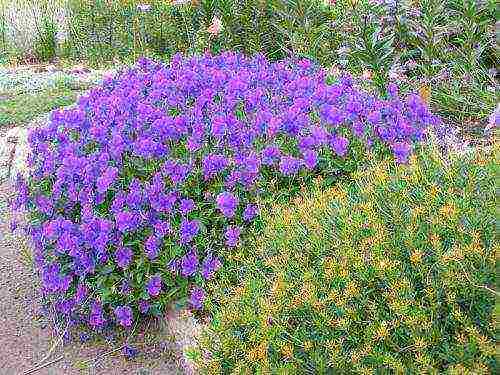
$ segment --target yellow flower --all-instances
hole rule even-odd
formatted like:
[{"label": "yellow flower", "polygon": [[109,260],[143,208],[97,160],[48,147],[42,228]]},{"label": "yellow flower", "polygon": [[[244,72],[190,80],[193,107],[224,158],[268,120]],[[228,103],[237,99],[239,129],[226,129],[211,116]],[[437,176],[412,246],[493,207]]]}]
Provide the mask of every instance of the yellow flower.
[{"label": "yellow flower", "polygon": [[427,344],[424,338],[419,337],[415,339],[415,343],[414,343],[416,351],[420,351],[426,348],[427,346]]},{"label": "yellow flower", "polygon": [[413,154],[409,157],[409,161],[408,163],[411,167],[415,167],[413,166],[417,165],[417,160],[418,162],[417,156],[414,154]]},{"label": "yellow flower", "polygon": [[266,358],[267,356],[267,352],[268,346],[267,342],[263,341],[255,348],[256,352],[256,358],[260,360],[262,360]]},{"label": "yellow flower", "polygon": [[435,248],[439,247],[440,243],[440,239],[438,235],[434,234],[431,234],[429,237],[431,243]]},{"label": "yellow flower", "polygon": [[350,356],[351,360],[352,363],[356,363],[360,360],[362,355],[361,353],[357,351],[353,351]]},{"label": "yellow flower", "polygon": [[293,308],[297,308],[301,306],[303,302],[301,296],[299,295],[295,295],[292,300],[291,303],[291,307]]},{"label": "yellow flower", "polygon": [[419,88],[419,93],[422,99],[428,104],[431,97],[431,90],[430,86],[426,85],[424,85]]},{"label": "yellow flower", "polygon": [[281,349],[281,352],[284,357],[288,359],[291,359],[293,356],[293,349],[291,345],[287,343],[288,344],[283,345]]},{"label": "yellow flower", "polygon": [[321,176],[317,176],[314,180],[315,185],[319,186],[323,181],[323,177]]},{"label": "yellow flower", "polygon": [[381,168],[383,167],[379,167],[375,169],[375,180],[379,183],[383,183],[387,181],[388,177],[387,171]]},{"label": "yellow flower", "polygon": [[411,262],[415,264],[421,262],[423,253],[421,251],[417,250],[416,250],[411,254],[410,258]]},{"label": "yellow flower", "polygon": [[424,211],[422,207],[421,206],[417,206],[413,208],[412,213],[413,217],[416,218],[422,215]]},{"label": "yellow flower", "polygon": [[284,289],[285,285],[284,284],[283,277],[280,273],[276,278],[272,287],[271,292],[274,295],[280,294]]},{"label": "yellow flower", "polygon": [[300,196],[298,196],[294,198],[294,204],[298,206],[302,204],[303,200],[304,199]]},{"label": "yellow flower", "polygon": [[439,192],[439,188],[434,184],[433,184],[429,192],[429,194],[433,200],[436,198]]},{"label": "yellow flower", "polygon": [[463,345],[465,345],[466,344],[468,340],[467,335],[464,334],[464,333],[460,333],[456,335],[456,337],[457,341]]},{"label": "yellow flower", "polygon": [[448,219],[450,219],[454,217],[457,211],[453,203],[449,203],[441,207],[440,212],[441,215]]},{"label": "yellow flower", "polygon": [[348,297],[353,297],[359,294],[359,289],[357,285],[354,281],[350,281],[346,286],[346,288],[344,292],[347,298]]},{"label": "yellow flower", "polygon": [[490,370],[486,364],[482,363],[475,363],[473,366],[474,374],[490,374]]},{"label": "yellow flower", "polygon": [[313,346],[311,342],[311,341],[308,340],[303,343],[303,347],[305,351],[309,351],[312,347]]},{"label": "yellow flower", "polygon": [[339,275],[344,278],[346,278],[349,274],[348,268],[346,267],[342,267],[339,271]]},{"label": "yellow flower", "polygon": [[389,332],[387,325],[387,322],[382,322],[380,326],[376,331],[374,339],[377,340],[383,340],[388,336]]}]

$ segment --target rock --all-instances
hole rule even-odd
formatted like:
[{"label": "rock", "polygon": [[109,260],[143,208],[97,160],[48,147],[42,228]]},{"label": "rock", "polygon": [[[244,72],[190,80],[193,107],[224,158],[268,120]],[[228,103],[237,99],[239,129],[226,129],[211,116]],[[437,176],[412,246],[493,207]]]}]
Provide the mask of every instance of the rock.
[{"label": "rock", "polygon": [[8,138],[5,136],[0,139],[0,182],[4,181],[10,177],[10,168],[15,150],[16,144],[14,143],[8,142]]},{"label": "rock", "polygon": [[26,175],[27,170],[26,159],[29,151],[28,142],[28,128],[15,127],[8,130],[0,139],[0,182],[10,178],[13,182],[18,174]]},{"label": "rock", "polygon": [[171,336],[174,341],[177,350],[184,370],[186,374],[197,374],[196,364],[188,358],[187,354],[189,350],[197,346],[197,338],[200,334],[202,330],[202,326],[194,317],[190,311],[185,309],[180,310],[173,307],[168,310],[165,320],[167,334]]}]

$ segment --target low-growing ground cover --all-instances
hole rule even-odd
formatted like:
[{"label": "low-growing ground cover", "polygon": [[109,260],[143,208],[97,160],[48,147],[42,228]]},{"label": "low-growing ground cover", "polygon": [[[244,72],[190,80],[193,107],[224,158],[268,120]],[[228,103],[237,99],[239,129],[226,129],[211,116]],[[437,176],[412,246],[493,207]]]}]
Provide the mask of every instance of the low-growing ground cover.
[{"label": "low-growing ground cover", "polygon": [[479,151],[459,156],[444,156],[425,146],[404,166],[396,166],[392,161],[374,164],[357,175],[354,183],[340,185],[331,189],[310,191],[297,198],[292,205],[274,205],[262,214],[264,232],[259,232],[234,254],[231,272],[211,284],[212,296],[209,306],[214,316],[202,340],[198,358],[202,371],[215,374],[236,373],[414,373],[487,374],[499,371],[495,355],[495,322],[494,318],[496,273],[495,190],[498,151]]},{"label": "low-growing ground cover", "polygon": [[52,66],[52,71],[46,70],[38,71],[36,66],[28,66],[23,69],[19,67],[7,67],[0,67],[0,127],[23,126],[35,119],[56,109],[70,105],[76,102],[77,98],[90,88],[98,84],[102,78],[104,72],[79,69],[63,69]]},{"label": "low-growing ground cover", "polygon": [[106,79],[102,86],[81,97],[76,108],[53,112],[49,125],[33,130],[29,138],[32,152],[28,159],[30,174],[27,180],[20,179],[17,187],[19,192],[13,207],[26,207],[31,215],[26,231],[33,241],[35,263],[42,280],[42,292],[61,320],[87,324],[98,329],[116,323],[128,328],[143,314],[161,315],[169,303],[176,301],[196,309],[202,308],[205,297],[204,286],[240,242],[242,236],[258,214],[260,201],[271,196],[278,201],[285,201],[311,182],[315,175],[324,175],[326,186],[355,171],[368,156],[391,155],[399,163],[407,162],[415,142],[422,141],[430,128],[440,133],[445,132],[440,120],[430,113],[424,101],[416,94],[400,97],[396,85],[389,85],[386,99],[358,88],[349,76],[329,78],[325,70],[307,60],[287,60],[272,64],[260,55],[250,58],[233,52],[216,56],[207,55],[187,58],[177,54],[167,66],[144,58],[133,68]]},{"label": "low-growing ground cover", "polygon": [[73,104],[76,100],[80,92],[76,92],[70,89],[56,89],[52,90],[45,90],[34,94],[30,93],[17,94],[13,95],[7,94],[1,94],[0,107],[0,126],[10,126],[26,124],[38,117],[47,113],[55,109]]}]

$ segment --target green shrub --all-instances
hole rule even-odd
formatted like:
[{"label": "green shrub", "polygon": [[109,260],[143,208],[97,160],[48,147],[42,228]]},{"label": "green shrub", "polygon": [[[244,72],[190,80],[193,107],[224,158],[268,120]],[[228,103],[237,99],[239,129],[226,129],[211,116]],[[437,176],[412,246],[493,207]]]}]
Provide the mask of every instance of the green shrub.
[{"label": "green shrub", "polygon": [[42,24],[40,30],[37,32],[39,33],[38,38],[35,42],[34,48],[34,52],[37,58],[41,61],[50,61],[56,57],[57,47],[57,42],[56,38],[57,30],[55,23],[49,17],[43,17]]},{"label": "green shrub", "polygon": [[[201,340],[200,363],[205,371],[211,373],[274,373],[281,374],[368,373],[494,373],[496,369],[493,311],[495,302],[495,197],[494,178],[497,167],[491,157],[483,154],[444,160],[436,153],[423,150],[406,166],[396,166],[391,163],[378,164],[358,175],[355,183],[324,191],[317,191],[289,206],[275,206],[264,215],[264,233],[234,256],[233,274],[211,286],[219,297],[212,299],[213,319]],[[235,286],[230,285],[236,277],[241,281]]]}]

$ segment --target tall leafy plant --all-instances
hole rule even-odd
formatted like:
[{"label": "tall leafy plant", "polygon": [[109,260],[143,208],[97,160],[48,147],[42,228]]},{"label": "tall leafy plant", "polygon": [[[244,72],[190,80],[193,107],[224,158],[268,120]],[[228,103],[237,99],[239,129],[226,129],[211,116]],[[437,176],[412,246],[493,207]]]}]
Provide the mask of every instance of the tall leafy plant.
[{"label": "tall leafy plant", "polygon": [[34,46],[34,52],[38,59],[42,61],[47,61],[51,60],[56,56],[57,48],[57,29],[55,24],[53,20],[49,17],[45,16],[42,20],[41,28],[39,30],[39,34]]}]

